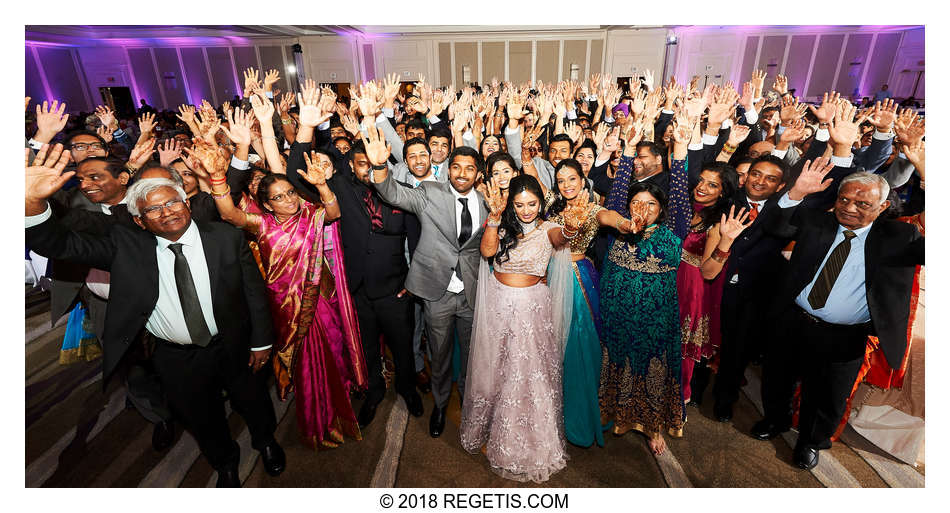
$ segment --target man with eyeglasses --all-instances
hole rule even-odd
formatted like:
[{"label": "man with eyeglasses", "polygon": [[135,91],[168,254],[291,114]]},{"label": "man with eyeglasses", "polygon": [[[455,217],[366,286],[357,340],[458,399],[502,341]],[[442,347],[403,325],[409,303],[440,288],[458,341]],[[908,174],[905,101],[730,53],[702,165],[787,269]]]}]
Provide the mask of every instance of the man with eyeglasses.
[{"label": "man with eyeglasses", "polygon": [[248,425],[253,447],[260,451],[265,470],[272,476],[280,475],[286,464],[284,453],[273,435],[277,420],[261,371],[269,359],[274,336],[265,285],[241,231],[222,223],[192,223],[185,192],[173,182],[163,179],[144,179],[128,190],[128,208],[140,230],[118,225],[104,236],[70,230],[52,212],[47,201],[72,175],[63,171],[69,158],[58,144],[51,149],[45,146],[26,169],[25,206],[27,244],[46,254],[106,269],[114,276],[103,339],[104,344],[117,350],[104,352],[103,375],[111,374],[126,349],[144,328],[157,340],[152,358],[172,410],[194,436],[203,453],[218,473],[218,487],[240,487],[240,449],[232,438],[224,407],[223,390]]}]

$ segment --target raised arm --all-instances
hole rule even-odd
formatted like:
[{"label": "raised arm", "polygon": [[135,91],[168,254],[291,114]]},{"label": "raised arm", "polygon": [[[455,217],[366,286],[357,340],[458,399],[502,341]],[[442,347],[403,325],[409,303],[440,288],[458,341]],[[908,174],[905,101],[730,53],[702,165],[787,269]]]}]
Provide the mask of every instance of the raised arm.
[{"label": "raised arm", "polygon": [[232,197],[230,188],[227,184],[227,175],[228,161],[223,149],[209,143],[199,138],[195,138],[193,147],[185,150],[193,160],[195,166],[200,166],[210,176],[211,194],[220,215],[223,220],[239,228],[246,229],[252,233],[256,233],[259,227],[256,223],[248,223],[249,215],[235,205]]},{"label": "raised arm", "polygon": [[[276,173],[285,174],[286,169],[281,157],[272,123],[272,118],[274,110],[272,102],[268,99],[257,94],[253,94],[249,99],[255,116],[259,120],[261,135],[261,140],[264,150],[264,156],[271,171]],[[246,127],[248,138],[247,142],[250,143],[250,127],[252,120],[249,115],[241,111],[233,120],[229,119],[230,124],[238,123],[241,127],[240,132],[243,136]],[[247,146],[244,144],[245,152]]]},{"label": "raised arm", "polygon": [[480,244],[480,249],[481,255],[485,258],[492,258],[497,254],[499,243],[498,228],[500,224],[502,214],[506,206],[506,194],[502,192],[495,182],[493,177],[486,185],[487,189],[486,200],[490,211],[482,237]]},{"label": "raised arm", "polygon": [[666,225],[679,237],[684,240],[688,232],[693,212],[690,203],[686,167],[687,146],[692,132],[692,127],[687,124],[676,124],[673,131],[673,150],[671,158],[669,193],[669,213]]},{"label": "raised arm", "polygon": [[48,144],[65,126],[68,120],[69,115],[65,112],[66,104],[53,100],[52,105],[48,105],[46,101],[36,106],[36,115],[37,131],[33,137],[33,141],[40,144]]},{"label": "raised arm", "polygon": [[743,208],[736,212],[735,207],[731,205],[728,217],[723,213],[720,222],[709,232],[704,251],[703,261],[700,267],[703,278],[707,280],[712,280],[721,272],[728,258],[733,242],[743,231],[751,225],[752,221],[748,219],[750,213]]}]

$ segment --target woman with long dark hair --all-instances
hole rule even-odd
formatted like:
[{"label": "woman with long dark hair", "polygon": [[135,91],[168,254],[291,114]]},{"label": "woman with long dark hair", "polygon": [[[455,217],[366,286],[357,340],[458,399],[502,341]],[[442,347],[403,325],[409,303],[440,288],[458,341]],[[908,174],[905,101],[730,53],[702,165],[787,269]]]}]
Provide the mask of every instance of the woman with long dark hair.
[{"label": "woman with long dark hair", "polygon": [[[596,442],[601,448],[604,444],[598,399],[602,353],[600,333],[599,273],[585,253],[594,240],[601,226],[609,226],[623,233],[632,233],[635,229],[634,223],[616,212],[593,204],[577,236],[570,241],[572,266],[571,295],[573,303],[571,323],[563,361],[564,417],[565,436],[573,444],[587,448]],[[582,165],[574,159],[564,159],[555,167],[555,188],[549,196],[551,202],[547,209],[547,219],[562,225],[566,223],[565,215],[569,207],[587,203],[590,194],[589,185],[583,174]]]},{"label": "woman with long dark hair", "polygon": [[[462,446],[472,454],[483,448],[493,471],[506,478],[521,481],[543,482],[567,464],[561,413],[562,405],[561,367],[565,334],[569,321],[569,261],[566,248],[586,219],[590,208],[587,201],[564,211],[565,226],[543,220],[543,198],[540,185],[534,177],[523,175],[511,179],[506,201],[494,180],[489,183],[488,203],[491,211],[481,243],[481,260],[467,382],[463,404],[460,437]],[[547,284],[541,282],[547,274]]]},{"label": "woman with long dark hair", "polygon": [[[682,379],[685,403],[693,401],[699,404],[711,371],[707,365],[718,351],[721,341],[720,318],[720,306],[725,275],[721,273],[709,280],[704,279],[701,269],[703,262],[714,257],[725,259],[725,255],[715,251],[720,239],[720,219],[729,212],[732,199],[738,188],[738,175],[733,167],[723,162],[712,162],[704,165],[698,180],[690,191],[693,212],[688,233],[683,241],[680,265],[677,274],[677,287],[682,335]],[[699,366],[694,378],[694,369],[698,362]]]}]

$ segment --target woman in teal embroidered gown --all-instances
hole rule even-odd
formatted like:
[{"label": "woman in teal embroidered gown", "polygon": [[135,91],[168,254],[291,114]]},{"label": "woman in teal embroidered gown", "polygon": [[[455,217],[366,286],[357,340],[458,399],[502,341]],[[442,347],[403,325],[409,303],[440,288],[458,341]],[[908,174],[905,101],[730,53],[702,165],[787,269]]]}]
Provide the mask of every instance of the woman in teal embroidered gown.
[{"label": "woman in teal embroidered gown", "polygon": [[[593,205],[578,233],[570,242],[573,272],[571,322],[563,360],[563,408],[565,437],[574,445],[588,447],[594,444],[603,447],[604,442],[598,398],[602,358],[600,328],[599,273],[585,253],[602,225],[616,228],[623,233],[631,233],[635,227],[634,223],[614,211]],[[571,158],[560,161],[555,169],[555,188],[546,198],[548,219],[562,225],[566,222],[564,212],[567,207],[582,204],[592,195],[579,162]]]},{"label": "woman in teal embroidered gown", "polygon": [[634,159],[626,155],[622,157],[606,207],[624,216],[631,215],[646,226],[639,234],[623,236],[614,241],[604,265],[601,281],[601,309],[604,347],[600,394],[602,424],[613,422],[613,434],[621,435],[632,429],[640,431],[648,437],[650,448],[656,455],[664,452],[665,442],[661,433],[665,430],[673,437],[681,437],[685,419],[681,382],[681,342],[676,282],[677,268],[681,258],[681,244],[688,231],[692,212],[689,201],[685,156],[691,131],[685,124],[674,130],[674,147],[670,169],[670,193],[667,205],[667,194],[650,181],[630,184]]}]

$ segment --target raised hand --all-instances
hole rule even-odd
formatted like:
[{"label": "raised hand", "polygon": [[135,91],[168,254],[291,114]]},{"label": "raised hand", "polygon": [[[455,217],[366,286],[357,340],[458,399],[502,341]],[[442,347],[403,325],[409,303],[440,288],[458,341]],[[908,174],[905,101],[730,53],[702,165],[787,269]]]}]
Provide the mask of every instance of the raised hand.
[{"label": "raised hand", "polygon": [[646,107],[646,102],[647,94],[642,88],[638,88],[636,92],[634,93],[633,100],[631,104],[631,112],[633,116],[639,117],[644,111]]},{"label": "raised hand", "polygon": [[589,195],[583,192],[581,192],[574,201],[570,202],[563,211],[563,216],[565,221],[564,228],[569,231],[576,233],[582,228],[587,221],[590,212],[593,206],[589,199]]},{"label": "raised hand", "polygon": [[733,125],[730,130],[729,138],[728,139],[727,144],[733,147],[737,147],[741,143],[747,138],[751,130],[749,126],[743,125]]},{"label": "raised hand", "polygon": [[318,106],[322,112],[331,116],[335,109],[337,97],[336,93],[328,87],[323,87],[321,90],[321,97]]},{"label": "raised hand", "polygon": [[360,127],[354,116],[347,114],[340,117],[344,129],[355,137],[359,135],[360,131]]},{"label": "raised hand", "polygon": [[114,138],[111,130],[104,126],[100,126],[96,128],[96,133],[108,144],[112,142]]},{"label": "raised hand", "polygon": [[755,110],[754,99],[754,86],[752,82],[744,82],[742,88],[742,93],[738,101],[741,106],[747,111]]},{"label": "raised hand", "polygon": [[756,97],[761,97],[765,79],[767,75],[765,71],[761,70],[753,70],[751,82],[754,88],[754,92]]},{"label": "raised hand", "polygon": [[806,161],[803,169],[793,188],[789,192],[789,199],[796,200],[800,200],[810,194],[826,190],[833,182],[832,178],[824,179],[827,175],[834,167],[827,156],[813,161]]},{"label": "raised hand", "polygon": [[582,128],[578,124],[574,122],[569,122],[565,124],[565,132],[571,139],[574,143],[575,147],[579,146],[583,141],[582,137],[584,137]]},{"label": "raised hand", "polygon": [[489,217],[497,221],[500,219],[506,207],[507,201],[507,195],[496,183],[495,179],[491,178],[487,184],[487,194],[485,194],[486,202],[490,211]]},{"label": "raised hand", "polygon": [[776,79],[772,86],[773,90],[780,95],[785,95],[788,91],[788,81],[786,76],[779,74]]},{"label": "raised hand", "polygon": [[643,134],[645,125],[645,121],[643,117],[637,117],[635,118],[628,118],[628,123],[622,127],[621,136],[625,141],[625,148],[631,148],[635,151],[636,145],[641,141]]},{"label": "raised hand", "polygon": [[163,144],[159,144],[157,148],[159,154],[160,164],[165,167],[169,166],[176,159],[180,158],[182,151],[182,146],[181,142],[174,138],[164,139]]},{"label": "raised hand", "polygon": [[902,111],[895,121],[894,128],[898,138],[903,144],[913,145],[922,139],[925,134],[925,122],[924,118],[918,116],[915,110],[908,108]]},{"label": "raised hand", "polygon": [[[31,164],[30,157],[31,152],[30,148],[25,148],[25,198],[29,208],[29,202],[43,202],[61,188],[75,173],[74,171],[62,173],[69,161],[70,155],[68,151],[63,151],[63,144],[57,144],[52,147],[45,143],[37,153]],[[28,215],[34,215],[42,212],[27,212]]]},{"label": "raised hand", "polygon": [[312,150],[309,155],[305,151],[304,156],[306,164],[306,171],[299,174],[311,184],[319,187],[325,185],[327,180],[331,178],[333,174],[333,167],[331,161],[325,157],[322,159],[318,158],[322,155]]},{"label": "raised hand", "polygon": [[244,72],[244,96],[247,97],[254,93],[260,87],[259,78],[259,71],[249,67]]},{"label": "raised hand", "polygon": [[922,140],[917,140],[916,142],[910,145],[902,145],[901,150],[911,164],[913,164],[921,176],[924,179],[925,150],[925,142]]},{"label": "raised hand", "polygon": [[898,107],[896,102],[892,99],[886,99],[882,102],[875,103],[874,111],[870,120],[877,130],[885,133],[889,132],[894,125],[897,117],[897,111]]},{"label": "raised hand", "polygon": [[271,125],[274,110],[274,106],[268,99],[257,94],[250,95],[250,101],[255,117],[259,120],[262,125],[264,124]]},{"label": "raised hand", "polygon": [[240,145],[248,146],[251,142],[251,133],[250,129],[253,124],[253,118],[246,112],[242,109],[233,109],[235,110],[228,112],[227,120],[230,128],[221,127],[221,129],[235,145],[242,146]]},{"label": "raised hand", "polygon": [[192,168],[195,172],[201,174],[202,170],[213,179],[219,180],[226,177],[228,161],[223,149],[213,143],[209,143],[201,138],[195,138],[192,148],[185,148],[185,151],[197,166]]},{"label": "raised hand", "polygon": [[[59,104],[55,99],[50,107],[45,100],[42,105],[36,105],[36,113],[37,131],[33,138],[40,143],[49,143],[65,126],[69,115],[65,113],[66,103]],[[27,98],[27,108],[29,99]]]},{"label": "raised hand", "polygon": [[781,99],[780,118],[782,123],[789,123],[801,119],[805,115],[808,105],[799,102],[797,97],[783,96]]},{"label": "raised hand", "polygon": [[724,212],[721,216],[719,227],[721,238],[725,239],[729,241],[733,241],[747,228],[752,225],[752,220],[748,220],[750,212],[744,208],[740,208],[738,212],[735,211],[735,205],[730,206],[728,217]]},{"label": "raised hand", "polygon": [[846,145],[850,147],[857,139],[859,135],[859,126],[867,117],[866,113],[855,118],[857,108],[848,101],[843,99],[839,104],[832,123],[829,127],[829,131],[832,142],[839,145]]},{"label": "raised hand", "polygon": [[837,111],[837,106],[840,99],[840,94],[834,91],[824,93],[821,105],[817,108],[809,105],[809,109],[816,117],[820,123],[831,123]]},{"label": "raised hand", "polygon": [[279,81],[280,77],[279,70],[273,69],[268,71],[265,75],[263,80],[264,90],[267,91],[271,91],[275,83]]},{"label": "raised hand", "polygon": [[645,69],[643,78],[644,78],[643,84],[647,87],[648,91],[652,92],[654,89],[654,85],[655,81],[654,72],[649,69]]},{"label": "raised hand", "polygon": [[28,110],[29,105],[31,101],[31,97],[27,96],[25,98],[25,111]]},{"label": "raised hand", "polygon": [[399,93],[400,85],[399,75],[395,73],[387,75],[383,83],[383,103],[385,108],[393,108],[396,97]]},{"label": "raised hand", "polygon": [[215,113],[202,110],[203,111],[195,115],[198,121],[198,128],[199,136],[210,143],[215,143],[215,137],[221,126],[220,120]]},{"label": "raised hand", "polygon": [[792,144],[801,139],[804,134],[804,130],[806,126],[804,119],[798,119],[790,122],[780,136],[780,143]]},{"label": "raised hand", "polygon": [[188,125],[191,125],[195,123],[195,107],[191,105],[181,105],[179,108],[179,114],[175,116],[180,120]]},{"label": "raised hand", "polygon": [[360,135],[365,147],[367,158],[372,165],[377,166],[384,165],[389,157],[391,152],[391,146],[385,142],[384,134],[374,125],[370,124],[366,129],[366,135]]},{"label": "raised hand", "polygon": [[147,134],[151,134],[154,129],[156,125],[154,113],[146,112],[139,119],[139,127],[141,138]]},{"label": "raised hand", "polygon": [[140,169],[151,157],[157,140],[153,137],[138,142],[130,153],[128,161],[129,166],[134,169]]},{"label": "raised hand", "polygon": [[318,106],[320,98],[320,91],[312,79],[307,79],[301,89],[301,99],[299,107],[299,120],[301,125],[309,127],[315,127],[327,120],[333,114],[330,112],[322,112]]},{"label": "raised hand", "polygon": [[602,151],[604,147],[607,136],[609,131],[609,127],[604,123],[599,123],[593,135],[593,139],[597,147],[598,151]]},{"label": "raised hand", "polygon": [[282,115],[288,113],[294,102],[294,97],[293,93],[287,93],[283,94],[278,105],[279,111]]},{"label": "raised hand", "polygon": [[720,125],[731,116],[735,108],[735,103],[738,98],[738,94],[730,88],[722,88],[715,96],[713,102],[709,107],[708,122],[711,125]]},{"label": "raised hand", "polygon": [[118,128],[118,123],[116,120],[114,112],[110,107],[99,105],[96,109],[95,114],[103,125],[114,131]]}]

